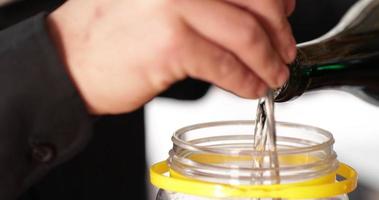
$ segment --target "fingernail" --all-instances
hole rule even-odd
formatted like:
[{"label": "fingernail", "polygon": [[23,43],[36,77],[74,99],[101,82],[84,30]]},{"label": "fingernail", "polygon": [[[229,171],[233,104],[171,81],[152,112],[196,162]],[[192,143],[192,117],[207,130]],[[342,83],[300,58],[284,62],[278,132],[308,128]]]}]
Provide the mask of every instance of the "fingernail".
[{"label": "fingernail", "polygon": [[277,82],[277,86],[280,87],[285,84],[285,83],[289,77],[289,71],[287,67],[288,66],[283,66],[279,74],[278,73]]}]

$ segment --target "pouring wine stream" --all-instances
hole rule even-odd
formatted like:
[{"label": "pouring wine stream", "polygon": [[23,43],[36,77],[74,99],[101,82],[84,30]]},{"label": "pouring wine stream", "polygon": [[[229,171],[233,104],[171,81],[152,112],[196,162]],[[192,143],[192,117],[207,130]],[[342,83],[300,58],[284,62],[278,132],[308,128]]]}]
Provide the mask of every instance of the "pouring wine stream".
[{"label": "pouring wine stream", "polygon": [[[280,182],[279,164],[277,152],[276,141],[276,133],[274,111],[274,98],[273,91],[269,91],[266,96],[266,97],[259,99],[258,104],[256,117],[254,134],[253,143],[253,165],[252,167],[253,171],[251,175],[251,183],[256,185],[271,184],[279,184]],[[270,176],[270,181],[268,182],[263,181],[266,175]],[[271,169],[267,174],[263,173],[263,169],[267,169]],[[253,200],[259,200],[258,198]]]}]

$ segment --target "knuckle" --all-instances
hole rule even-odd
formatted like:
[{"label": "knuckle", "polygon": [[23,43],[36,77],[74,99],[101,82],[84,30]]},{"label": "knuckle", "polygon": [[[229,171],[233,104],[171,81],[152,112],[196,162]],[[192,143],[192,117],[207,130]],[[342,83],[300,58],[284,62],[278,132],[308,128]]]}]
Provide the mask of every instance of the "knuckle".
[{"label": "knuckle", "polygon": [[179,5],[179,4],[184,1],[181,0],[159,0],[161,1],[157,1],[159,6],[161,7],[159,8],[172,8]]},{"label": "knuckle", "polygon": [[165,88],[173,82],[173,78],[179,80],[184,78],[185,76],[184,68],[185,64],[186,44],[186,33],[180,25],[176,24],[161,32],[159,39],[152,47],[154,52],[158,54],[153,57],[152,62],[154,62],[155,76],[160,78],[153,78],[155,84],[160,88]]},{"label": "knuckle", "polygon": [[280,67],[274,66],[273,66],[268,69],[267,70],[265,77],[266,81],[269,83],[271,84],[269,85],[273,85],[275,84],[275,80],[278,74],[278,68]]},{"label": "knuckle", "polygon": [[221,77],[226,77],[230,76],[231,72],[232,74],[234,70],[231,69],[235,69],[237,70],[235,66],[236,66],[238,62],[236,58],[232,55],[228,53],[218,53],[214,58],[218,64],[217,68]]},{"label": "knuckle", "polygon": [[245,26],[238,37],[238,44],[239,44],[241,48],[249,48],[252,46],[256,45],[262,41],[262,31],[259,26],[258,26],[254,23],[247,23],[251,25],[249,25]]},{"label": "knuckle", "polygon": [[198,65],[194,65],[192,66],[188,66],[186,69],[189,76],[196,77],[202,77],[203,74],[205,70],[204,70],[202,66]]},{"label": "knuckle", "polygon": [[241,81],[238,88],[240,89],[241,96],[248,98],[256,98],[258,97],[257,86],[259,83],[258,79],[254,76],[250,74],[246,75],[244,77]]},{"label": "knuckle", "polygon": [[166,31],[166,33],[162,36],[160,38],[160,48],[161,52],[162,52],[169,56],[176,53],[177,52],[183,47],[183,44],[185,40],[185,32],[178,28],[173,27],[173,28],[170,29]]},{"label": "knuckle", "polygon": [[285,0],[284,3],[286,7],[286,13],[288,16],[292,14],[295,8],[296,4],[296,0]]},{"label": "knuckle", "polygon": [[259,70],[257,67],[257,71],[262,79],[269,84],[271,85],[269,86],[273,86],[275,85],[276,77],[280,71],[280,64],[279,64],[275,61],[275,56],[274,56],[270,59],[271,58],[267,58],[263,63],[259,64]]},{"label": "knuckle", "polygon": [[282,34],[284,33],[288,33],[290,29],[290,26],[286,18],[283,17],[279,19],[275,25],[275,29],[278,33]]},{"label": "knuckle", "polygon": [[254,76],[251,75],[247,76],[247,77],[244,82],[244,88],[246,88],[246,93],[249,93],[252,97],[256,98],[257,96],[257,89],[258,89],[257,87],[259,83],[259,81]]},{"label": "knuckle", "polygon": [[152,78],[152,87],[153,87],[155,91],[162,91],[166,89],[174,82],[173,77],[169,76],[155,76],[155,78]]},{"label": "knuckle", "polygon": [[[205,69],[205,68],[209,67],[213,67],[205,64],[209,62],[205,59],[204,58],[208,55],[201,55],[205,57],[198,57],[196,62],[183,63],[185,72],[185,74],[189,75],[191,77],[198,78],[205,77],[207,72],[208,72],[213,70]],[[190,55],[186,55],[187,59],[192,59],[187,57]],[[197,58],[193,58],[194,59],[196,59]]]}]

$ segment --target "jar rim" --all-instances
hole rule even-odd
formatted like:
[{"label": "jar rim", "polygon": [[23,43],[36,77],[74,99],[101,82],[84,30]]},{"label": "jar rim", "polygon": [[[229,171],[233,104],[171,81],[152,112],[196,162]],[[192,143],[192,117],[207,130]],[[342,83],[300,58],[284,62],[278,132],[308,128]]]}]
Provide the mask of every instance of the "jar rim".
[{"label": "jar rim", "polygon": [[[251,184],[252,179],[267,184],[272,184],[274,174],[279,170],[281,182],[295,182],[315,178],[335,171],[338,167],[338,163],[336,154],[333,149],[334,139],[331,133],[323,129],[307,125],[298,124],[283,122],[277,122],[277,153],[280,165],[276,168],[269,165],[263,166],[259,168],[253,168],[254,157],[260,157],[263,159],[270,159],[272,152],[264,152],[254,151],[253,146],[254,137],[253,132],[255,123],[251,120],[237,120],[233,121],[221,121],[204,123],[187,126],[176,131],[172,138],[174,145],[169,154],[168,163],[173,170],[185,176],[191,177],[195,177],[202,180],[236,184]],[[258,174],[266,174],[263,176]]]},{"label": "jar rim", "polygon": [[[239,155],[252,155],[257,154],[262,155],[262,152],[254,152],[252,149],[248,152],[235,152],[237,151],[230,152],[218,149],[208,148],[205,146],[199,146],[191,143],[182,139],[181,140],[181,136],[187,132],[199,129],[206,128],[221,126],[244,125],[254,125],[256,120],[231,120],[227,121],[218,121],[202,123],[191,125],[181,128],[175,132],[171,139],[174,145],[178,146],[178,147],[190,150],[202,151],[210,153],[228,154]],[[332,146],[335,142],[333,135],[328,131],[324,129],[313,126],[296,123],[284,122],[277,121],[276,123],[277,125],[291,128],[300,128],[312,130],[316,131],[319,134],[324,136],[329,139],[324,142],[310,146],[302,147],[298,147],[295,149],[278,149],[278,155],[284,155],[305,153],[316,149],[320,149]]]}]

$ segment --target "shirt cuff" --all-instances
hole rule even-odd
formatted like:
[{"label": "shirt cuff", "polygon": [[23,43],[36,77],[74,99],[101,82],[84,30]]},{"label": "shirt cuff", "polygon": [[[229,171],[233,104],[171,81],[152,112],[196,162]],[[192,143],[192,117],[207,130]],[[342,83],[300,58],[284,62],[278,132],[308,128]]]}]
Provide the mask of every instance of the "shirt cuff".
[{"label": "shirt cuff", "polygon": [[[13,140],[6,137],[18,137],[13,141],[27,141],[23,147],[22,143],[15,145],[4,145],[0,150],[0,161],[7,161],[9,155],[18,156],[14,165],[22,165],[20,174],[25,174],[24,180],[17,180],[23,184],[23,188],[30,185],[47,172],[50,168],[71,158],[86,145],[91,135],[93,119],[88,113],[78,91],[68,75],[65,66],[61,61],[48,32],[45,13],[41,13],[8,29],[0,32],[0,90],[3,94],[0,98],[0,119],[6,118],[8,123],[0,122],[0,146],[2,138],[12,142]],[[0,168],[0,170],[8,170]]]}]

